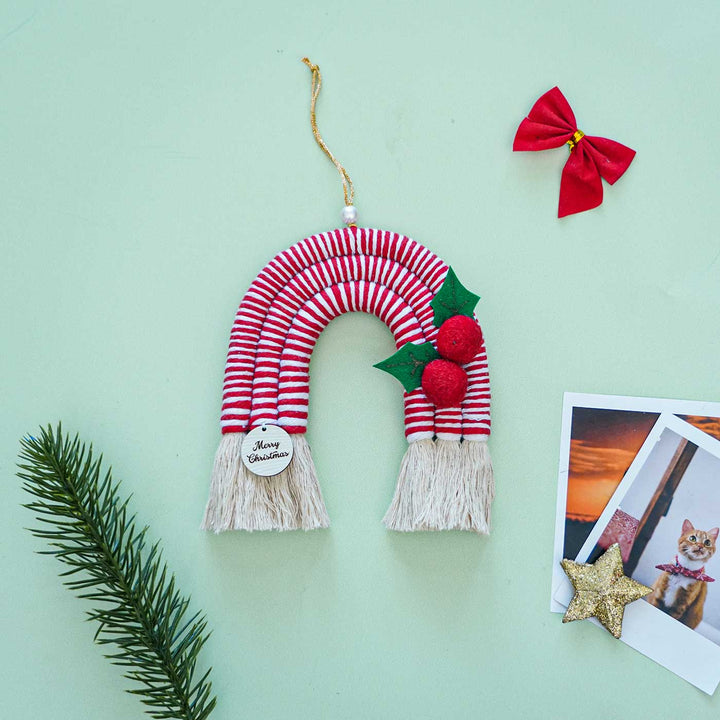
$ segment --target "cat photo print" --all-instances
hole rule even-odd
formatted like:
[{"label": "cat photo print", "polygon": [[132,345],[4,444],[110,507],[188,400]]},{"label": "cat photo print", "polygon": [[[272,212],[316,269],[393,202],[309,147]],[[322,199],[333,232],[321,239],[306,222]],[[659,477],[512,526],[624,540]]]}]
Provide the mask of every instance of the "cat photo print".
[{"label": "cat photo print", "polygon": [[592,562],[614,543],[620,544],[625,574],[654,590],[644,600],[633,604],[634,616],[623,625],[623,640],[711,694],[720,680],[720,583],[715,583],[715,575],[720,576],[720,554],[715,553],[720,530],[720,441],[673,414],[663,412],[658,419],[632,464],[578,554],[577,561]]}]

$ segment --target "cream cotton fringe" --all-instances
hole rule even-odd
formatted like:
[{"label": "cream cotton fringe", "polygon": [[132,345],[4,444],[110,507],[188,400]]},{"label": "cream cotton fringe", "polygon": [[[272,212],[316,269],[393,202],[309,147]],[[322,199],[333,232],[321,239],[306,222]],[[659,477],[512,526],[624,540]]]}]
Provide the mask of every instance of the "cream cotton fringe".
[{"label": "cream cotton fringe", "polygon": [[217,533],[228,530],[306,530],[328,527],[329,521],[308,443],[302,434],[291,435],[294,450],[292,461],[284,471],[272,477],[258,476],[247,469],[241,458],[241,448],[245,433],[228,433],[223,435],[215,457],[209,497],[201,529],[213,531]]},{"label": "cream cotton fringe", "polygon": [[464,441],[423,439],[410,443],[403,459],[394,497],[384,519],[387,528],[398,531],[449,530],[465,530],[485,534],[490,532],[491,505],[494,497],[494,476],[486,441]]},{"label": "cream cotton fringe", "polygon": [[[387,528],[395,531],[462,530],[489,535],[491,506],[494,496],[494,480],[490,457],[486,441],[423,440],[410,443],[402,461],[394,497],[383,521]],[[291,463],[282,473],[271,477],[258,476],[247,469],[241,458],[241,448],[245,433],[229,433],[223,435],[215,457],[209,498],[201,528],[218,533],[229,530],[306,530],[328,527],[329,521],[308,443],[302,434],[291,434],[294,451]]]}]

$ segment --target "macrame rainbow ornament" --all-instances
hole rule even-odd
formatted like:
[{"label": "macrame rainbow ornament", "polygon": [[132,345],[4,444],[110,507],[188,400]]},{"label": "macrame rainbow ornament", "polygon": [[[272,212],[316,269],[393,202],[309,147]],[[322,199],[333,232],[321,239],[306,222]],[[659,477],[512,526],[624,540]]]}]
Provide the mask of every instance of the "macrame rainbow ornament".
[{"label": "macrame rainbow ornament", "polygon": [[[452,269],[426,247],[396,232],[357,227],[351,180],[320,139],[315,120],[315,101],[320,88],[320,70],[306,61],[313,73],[311,120],[316,139],[342,174],[346,204],[343,214],[347,227],[307,237],[274,257],[254,280],[241,302],[232,327],[224,379],[221,425],[222,436],[215,460],[203,528],[216,532],[231,530],[285,530],[326,528],[329,520],[306,435],[308,421],[309,365],[313,348],[322,330],[336,317],[349,312],[365,312],[377,316],[392,332],[398,352],[376,366],[396,376],[404,386],[405,435],[408,443],[393,498],[383,522],[390,530],[403,531],[459,529],[488,534],[494,482],[487,442],[490,432],[490,393],[486,350],[482,332],[472,312],[479,298],[462,287]],[[252,463],[271,467],[260,474]]]}]

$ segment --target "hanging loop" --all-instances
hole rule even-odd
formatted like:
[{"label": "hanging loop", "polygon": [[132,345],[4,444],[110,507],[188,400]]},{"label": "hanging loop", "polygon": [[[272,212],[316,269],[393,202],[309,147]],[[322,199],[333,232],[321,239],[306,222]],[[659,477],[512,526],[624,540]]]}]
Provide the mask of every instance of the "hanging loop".
[{"label": "hanging loop", "polygon": [[308,66],[312,74],[310,117],[312,130],[316,141],[319,146],[335,166],[340,174],[343,186],[345,205],[343,212],[343,220],[350,225],[354,225],[356,217],[355,209],[353,205],[354,195],[354,187],[349,175],[345,169],[330,151],[319,132],[316,117],[316,102],[321,88],[322,80],[319,68],[306,57],[301,60]]}]

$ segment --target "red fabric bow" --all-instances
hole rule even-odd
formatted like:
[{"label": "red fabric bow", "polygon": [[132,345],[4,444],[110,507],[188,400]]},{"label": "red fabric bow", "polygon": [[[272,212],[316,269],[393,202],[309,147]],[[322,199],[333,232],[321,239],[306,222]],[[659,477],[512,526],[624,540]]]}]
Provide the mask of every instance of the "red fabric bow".
[{"label": "red fabric bow", "polygon": [[656,565],[655,568],[673,575],[679,574],[689,578],[709,583],[716,580],[704,573],[704,566],[698,570],[691,570],[680,564],[678,557],[676,554],[675,564],[666,564]]},{"label": "red fabric bow", "polygon": [[565,144],[570,144],[570,154],[562,173],[558,213],[558,218],[594,208],[601,204],[603,197],[601,177],[611,184],[615,183],[628,168],[636,153],[632,149],[610,139],[585,135],[579,131],[573,111],[558,87],[554,87],[538,99],[525,119],[520,124],[513,143],[513,151],[538,151],[559,147]]}]

